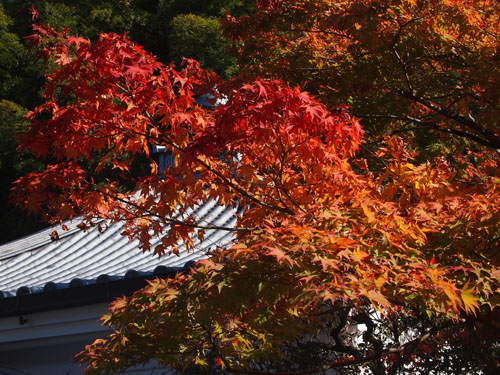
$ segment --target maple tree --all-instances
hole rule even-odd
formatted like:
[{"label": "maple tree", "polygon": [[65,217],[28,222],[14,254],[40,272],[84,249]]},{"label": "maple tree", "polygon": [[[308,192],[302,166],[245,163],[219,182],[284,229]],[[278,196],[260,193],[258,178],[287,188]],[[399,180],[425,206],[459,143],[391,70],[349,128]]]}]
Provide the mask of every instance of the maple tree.
[{"label": "maple tree", "polygon": [[278,77],[294,84],[300,83],[306,89],[317,94],[326,105],[333,106],[349,104],[353,114],[362,119],[371,136],[379,128],[402,132],[432,133],[434,138],[450,134],[479,144],[498,149],[500,145],[498,130],[498,43],[500,6],[498,2],[487,0],[474,1],[452,0],[391,0],[377,1],[369,0],[335,1],[330,0],[272,1],[257,1],[259,12],[237,19],[229,17],[225,22],[227,35],[239,42],[236,56],[239,60],[240,72],[246,79],[253,77]]},{"label": "maple tree", "polygon": [[[212,365],[229,373],[265,374],[281,363],[290,375],[317,373],[328,369],[379,374],[434,370],[460,373],[472,363],[483,373],[498,371],[498,312],[500,277],[498,249],[500,202],[495,150],[487,139],[466,125],[462,112],[449,119],[446,115],[462,108],[467,96],[459,93],[439,111],[404,95],[394,108],[414,110],[413,116],[427,119],[478,144],[479,151],[456,152],[452,162],[443,154],[419,163],[418,155],[401,136],[383,137],[373,151],[380,166],[373,167],[361,154],[363,131],[359,121],[328,92],[314,90],[333,110],[311,95],[276,78],[226,83],[188,59],[181,70],[166,66],[122,35],[102,34],[95,43],[37,24],[31,39],[56,66],[49,75],[44,103],[29,114],[30,129],[21,141],[22,147],[51,162],[44,172],[30,174],[17,181],[16,200],[35,212],[42,211],[53,220],[79,218],[83,229],[101,219],[126,222],[126,235],[140,239],[140,247],[159,255],[178,252],[179,241],[193,249],[192,234],[202,237],[208,228],[234,232],[233,242],[174,278],[153,281],[143,290],[113,303],[103,322],[116,328],[114,334],[89,346],[80,356],[89,374],[117,371],[156,359],[160,365],[181,368]],[[346,26],[335,19],[333,10],[373,9],[370,1],[331,2],[325,1],[282,2],[260,1],[261,12],[315,10],[334,29],[320,32],[339,38],[316,41],[321,48],[339,51],[339,66],[355,63],[347,52],[363,43],[355,23],[350,30],[360,41],[334,30]],[[190,213],[195,206],[209,200],[238,209],[235,227],[222,227],[200,221]],[[324,355],[317,366],[294,367],[287,358],[299,350],[304,340],[317,346]],[[173,156],[174,164],[160,176],[149,152],[151,145],[162,145]],[[224,93],[228,102],[211,111],[198,106],[195,97],[209,92],[215,99]],[[379,20],[383,27],[373,29],[390,33],[395,2],[387,1]],[[406,2],[397,2],[400,9],[426,9],[426,4],[456,7],[465,2]],[[483,119],[485,133],[495,135],[494,116],[486,109],[472,119]],[[150,158],[150,172],[138,177],[130,168],[137,158]],[[485,88],[476,92],[487,106],[493,99],[494,78],[483,81]],[[468,358],[448,349],[469,340],[476,349]],[[283,32],[268,40],[291,43],[287,51],[294,51],[289,32]],[[361,325],[367,328],[353,340],[346,332]],[[151,236],[160,236],[162,244],[150,250]],[[301,30],[306,42],[318,32]],[[391,87],[381,87],[379,94],[385,98]],[[390,105],[376,96],[374,106]],[[470,15],[485,16],[471,5]],[[348,39],[348,44],[337,47],[334,41]],[[311,79],[309,84],[332,88]],[[354,109],[363,101],[353,97]],[[448,358],[441,370],[436,362]],[[434,91],[444,90],[437,81]],[[285,58],[283,77],[288,72]]]},{"label": "maple tree", "polygon": [[[119,1],[97,0],[17,0],[1,2],[0,7],[0,99],[7,100],[23,107],[26,112],[41,103],[41,94],[44,84],[46,67],[34,50],[24,45],[24,37],[31,34],[32,21],[28,10],[33,5],[39,12],[38,21],[58,30],[69,28],[76,34],[95,40],[101,31],[121,33],[126,32],[129,38],[144,46],[161,61],[181,61],[182,56],[198,59],[204,68],[221,73],[231,75],[235,68],[235,59],[230,56],[227,49],[228,41],[221,36],[221,24],[214,18],[229,12],[235,15],[249,13],[252,7],[237,0],[223,0],[203,2],[196,1],[160,0],[135,0]],[[6,182],[0,192],[0,200],[6,208],[0,216],[1,242],[7,242],[21,237],[46,226],[44,222],[11,205],[8,198],[12,182],[27,172],[29,163],[10,160],[10,156],[0,153],[1,172]],[[27,155],[14,151],[17,145],[14,134],[18,126],[16,120],[7,116],[3,124],[4,130],[11,130],[5,139],[13,139],[6,144],[17,159],[22,159]],[[194,43],[204,38],[203,43]],[[196,15],[187,17],[186,13]],[[140,168],[140,162],[134,165]]]}]

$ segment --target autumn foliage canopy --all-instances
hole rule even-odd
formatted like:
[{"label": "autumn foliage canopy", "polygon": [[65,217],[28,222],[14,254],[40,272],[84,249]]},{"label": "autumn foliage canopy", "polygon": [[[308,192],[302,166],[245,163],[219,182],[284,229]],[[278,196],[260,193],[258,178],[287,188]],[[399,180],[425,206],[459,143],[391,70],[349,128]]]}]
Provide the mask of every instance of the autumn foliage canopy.
[{"label": "autumn foliage canopy", "polygon": [[[134,296],[116,301],[103,321],[117,329],[107,340],[97,341],[81,354],[89,374],[128,368],[155,359],[164,366],[212,365],[233,373],[263,373],[255,364],[286,356],[285,347],[299,338],[313,337],[331,328],[332,321],[367,324],[364,347],[344,345],[334,327],[330,358],[318,368],[300,370],[307,374],[330,368],[366,364],[365,371],[399,371],[425,361],[425,340],[433,336],[443,346],[463,339],[469,330],[490,330],[490,335],[477,334],[477,349],[485,370],[497,369],[499,357],[489,352],[498,338],[498,326],[484,327],[494,321],[500,302],[500,181],[498,172],[499,126],[499,8],[493,1],[326,1],[286,1],[258,1],[258,12],[246,18],[225,20],[227,34],[239,42],[240,74],[233,82],[224,82],[189,59],[180,68],[163,64],[124,36],[104,33],[95,43],[38,24],[31,39],[54,67],[48,76],[44,103],[28,115],[31,125],[21,147],[48,161],[47,170],[19,179],[14,193],[17,201],[34,211],[43,211],[51,220],[80,219],[83,230],[101,220],[126,222],[126,235],[139,239],[142,250],[161,256],[178,252],[179,242],[192,251],[194,234],[201,239],[208,228],[234,232],[233,241],[175,278],[155,281]],[[227,228],[196,220],[192,208],[210,200],[235,208],[236,225]],[[375,339],[372,319],[389,322],[414,319],[410,337]],[[149,150],[154,146],[164,146],[175,162],[161,174]],[[207,93],[222,103],[215,109],[201,108],[195,98]],[[151,248],[151,237],[161,237],[161,245]],[[314,96],[294,84],[305,86]]]}]

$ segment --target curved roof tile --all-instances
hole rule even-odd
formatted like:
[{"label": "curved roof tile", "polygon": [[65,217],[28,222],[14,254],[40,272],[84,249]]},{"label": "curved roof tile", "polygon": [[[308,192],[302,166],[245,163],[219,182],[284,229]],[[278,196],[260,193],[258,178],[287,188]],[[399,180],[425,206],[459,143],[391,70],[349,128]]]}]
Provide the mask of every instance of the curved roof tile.
[{"label": "curved roof tile", "polygon": [[[0,246],[0,298],[12,297],[19,293],[34,293],[81,285],[100,283],[112,280],[149,275],[162,275],[174,270],[180,270],[187,264],[205,257],[207,251],[219,246],[224,246],[231,240],[232,232],[219,230],[206,230],[204,242],[200,242],[196,235],[192,237],[196,250],[189,253],[183,250],[183,244],[179,246],[180,252],[179,256],[172,254],[159,258],[151,253],[144,253],[139,249],[137,240],[131,241],[120,233],[124,231],[123,223],[111,223],[102,233],[95,227],[85,232],[78,230],[76,221],[72,223],[65,223],[70,229],[64,232],[60,228],[50,228]],[[208,223],[220,226],[234,226],[236,219],[234,209],[220,206],[213,202],[208,202],[197,207],[193,213],[201,223]],[[59,240],[51,241],[50,235],[55,229],[59,229]],[[153,249],[160,241],[159,237],[151,243]]]}]

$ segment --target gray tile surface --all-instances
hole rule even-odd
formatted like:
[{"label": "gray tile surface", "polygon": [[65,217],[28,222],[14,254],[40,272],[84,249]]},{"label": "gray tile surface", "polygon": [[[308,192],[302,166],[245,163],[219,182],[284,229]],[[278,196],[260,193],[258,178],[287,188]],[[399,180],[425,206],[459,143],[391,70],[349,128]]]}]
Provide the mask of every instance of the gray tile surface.
[{"label": "gray tile surface", "polygon": [[[68,287],[72,280],[79,279],[88,284],[95,283],[98,276],[105,274],[112,279],[124,278],[128,271],[133,270],[145,275],[152,274],[156,267],[162,266],[182,269],[187,262],[198,260],[206,256],[207,251],[226,244],[231,240],[232,235],[231,231],[213,230],[206,230],[204,242],[200,242],[195,234],[193,238],[196,250],[187,254],[183,245],[179,245],[180,255],[171,254],[159,258],[150,252],[144,253],[138,249],[138,240],[129,241],[128,237],[122,235],[123,223],[112,223],[101,234],[96,226],[85,233],[77,228],[78,220],[67,224],[69,231],[58,230],[60,240],[52,241],[50,235],[56,228],[50,228],[0,246],[0,297],[14,296],[20,287],[28,287],[31,293],[42,292],[45,285],[50,282],[56,283],[58,289]],[[235,224],[235,210],[217,205],[213,202],[209,202],[196,208],[193,214],[206,224],[229,227]],[[153,237],[152,249],[161,239]]]}]

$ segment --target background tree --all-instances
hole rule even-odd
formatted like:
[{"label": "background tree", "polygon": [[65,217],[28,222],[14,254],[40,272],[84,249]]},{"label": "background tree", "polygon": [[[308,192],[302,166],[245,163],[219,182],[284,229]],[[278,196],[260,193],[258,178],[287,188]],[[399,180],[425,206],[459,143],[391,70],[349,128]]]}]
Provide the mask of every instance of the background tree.
[{"label": "background tree", "polygon": [[10,183],[26,173],[38,170],[39,164],[30,156],[26,153],[16,152],[17,139],[16,134],[26,130],[27,124],[23,119],[27,107],[41,100],[39,91],[44,81],[43,76],[43,65],[39,64],[37,56],[25,47],[18,36],[11,31],[13,21],[5,13],[2,4],[0,4],[0,133],[1,137],[0,144],[0,172],[4,182],[0,187],[0,201],[4,209],[0,218],[1,227],[0,232],[0,238],[5,242],[42,228],[46,225],[39,218],[28,215],[22,210],[8,203],[8,199],[12,185]]},{"label": "background tree", "polygon": [[471,147],[476,150],[482,146],[499,149],[497,80],[498,74],[498,31],[499,3],[489,1],[472,2],[435,0],[415,1],[334,1],[328,0],[286,1],[257,1],[258,13],[236,19],[228,19],[226,26],[227,34],[240,43],[237,55],[243,77],[278,77],[293,85],[299,83],[329,106],[348,104],[353,114],[362,119],[369,141],[375,141],[385,132],[418,134],[416,140],[433,155],[446,151],[456,152],[456,147]]},{"label": "background tree", "polygon": [[252,2],[237,0],[214,0],[201,2],[196,0],[159,0],[156,19],[159,38],[152,38],[144,46],[158,55],[160,60],[165,62],[174,61],[179,62],[184,57],[198,59],[204,68],[214,71],[226,78],[232,77],[236,68],[233,56],[229,52],[229,43],[221,34],[220,24],[216,20],[231,13],[237,16],[250,13],[255,9]]},{"label": "background tree", "polygon": [[[16,147],[17,143],[16,134],[27,130],[27,124],[23,118],[27,110],[14,103],[6,100],[0,100],[0,172],[4,181],[13,181],[22,176],[30,172],[42,170],[43,165],[35,160],[30,154],[16,151]],[[42,228],[46,225],[39,217],[27,215],[25,211],[8,203],[11,188],[10,184],[5,183],[0,186],[0,199],[3,209],[2,215],[0,217],[1,232],[3,241],[20,237],[29,231],[33,232]]]},{"label": "background tree", "polygon": [[236,70],[235,60],[229,53],[230,42],[222,37],[222,29],[218,20],[214,18],[206,18],[191,14],[180,14],[172,19],[171,23],[172,29],[169,35],[169,42],[172,60],[179,64],[183,58],[191,58],[196,60],[204,67],[209,67],[215,72],[221,76],[227,78],[233,76]]},{"label": "background tree", "polygon": [[[400,373],[407,371],[426,373],[439,361],[441,372],[479,371],[493,374],[499,371],[497,320],[499,288],[498,247],[499,191],[490,154],[478,163],[457,153],[461,169],[440,156],[421,164],[402,138],[383,138],[374,151],[382,167],[371,168],[358,154],[363,129],[342,105],[330,110],[310,95],[279,80],[258,80],[242,85],[235,83],[225,92],[229,102],[212,112],[202,108],[195,101],[196,95],[226,90],[218,78],[189,60],[181,70],[159,64],[155,58],[123,36],[104,34],[94,43],[39,25],[31,38],[56,64],[47,84],[44,103],[29,115],[30,129],[22,142],[24,148],[51,161],[44,172],[27,175],[18,181],[17,200],[33,211],[43,210],[55,220],[82,216],[82,228],[93,224],[95,218],[127,221],[126,235],[140,239],[141,248],[148,251],[152,234],[161,237],[162,244],[150,250],[159,255],[178,251],[176,245],[181,240],[190,249],[194,233],[201,238],[211,229],[234,231],[234,241],[225,249],[218,249],[187,272],[169,280],[158,280],[142,291],[114,303],[104,321],[115,327],[115,334],[88,347],[81,357],[88,362],[88,373],[112,372],[155,359],[164,366],[214,365],[231,373],[264,374],[277,366],[289,366],[305,375],[339,367],[343,372]],[[240,207],[235,227],[226,228],[203,222],[191,215],[193,207],[208,200]],[[148,156],[149,146],[163,144],[174,157],[175,165],[159,179],[153,160],[149,174],[137,177],[129,170],[132,160]],[[322,362],[313,368],[289,361],[286,355],[298,351],[305,340],[321,348]],[[470,339],[475,350],[462,358],[448,348],[460,348]],[[349,339],[349,329],[362,324],[367,328],[359,339]],[[125,193],[120,182],[128,178],[135,186]],[[72,100],[63,100],[52,93],[61,92]],[[105,165],[117,170],[117,175],[105,172]],[[99,161],[91,170],[87,161]],[[262,6],[280,6],[270,1]]]},{"label": "background tree", "polygon": [[[33,5],[39,12],[40,21],[58,30],[67,27],[80,36],[96,39],[101,32],[127,33],[131,39],[145,46],[163,62],[168,63],[181,57],[172,53],[170,45],[172,31],[180,36],[185,35],[189,32],[181,30],[185,27],[192,31],[204,29],[211,34],[212,39],[208,40],[205,34],[198,32],[197,36],[204,40],[205,44],[201,45],[197,40],[196,49],[183,46],[188,55],[200,53],[200,49],[207,51],[214,48],[219,48],[220,61],[215,62],[215,66],[208,65],[203,67],[213,71],[217,68],[222,71],[234,64],[225,48],[217,47],[225,42],[213,20],[228,14],[240,15],[250,13],[254,8],[251,3],[239,0],[182,1],[176,0],[91,1],[83,0],[76,1],[60,0],[39,0],[33,1],[18,0],[6,4],[9,15],[15,19],[15,32],[22,37],[31,34],[31,20],[29,16],[29,8]],[[176,16],[189,14],[199,16],[190,18],[190,22],[178,22],[173,26],[172,21]],[[220,69],[223,60],[228,64],[224,69]]]}]

